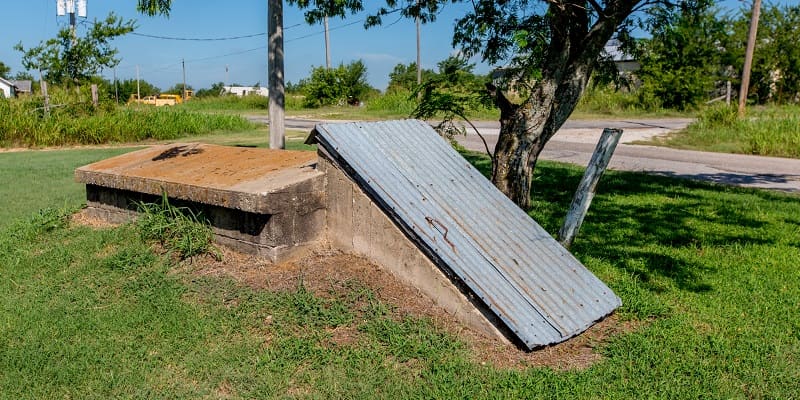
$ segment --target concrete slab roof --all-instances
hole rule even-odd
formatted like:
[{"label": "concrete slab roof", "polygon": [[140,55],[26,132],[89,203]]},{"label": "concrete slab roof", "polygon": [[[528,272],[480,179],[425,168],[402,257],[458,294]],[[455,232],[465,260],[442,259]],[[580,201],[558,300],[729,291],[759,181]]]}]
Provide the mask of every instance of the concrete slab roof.
[{"label": "concrete slab roof", "polygon": [[97,162],[77,169],[75,173],[76,180],[82,183],[155,195],[160,195],[166,191],[170,197],[263,214],[276,214],[286,207],[285,196],[297,196],[298,190],[287,190],[324,174],[314,169],[317,157],[315,152],[276,150],[232,147],[194,143],[180,143],[151,147]]}]

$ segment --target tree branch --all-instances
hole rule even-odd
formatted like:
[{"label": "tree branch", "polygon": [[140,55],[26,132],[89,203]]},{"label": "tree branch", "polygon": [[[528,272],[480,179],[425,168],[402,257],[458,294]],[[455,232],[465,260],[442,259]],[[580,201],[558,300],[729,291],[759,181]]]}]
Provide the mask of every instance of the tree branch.
[{"label": "tree branch", "polygon": [[490,82],[486,82],[485,86],[488,93],[495,101],[495,103],[501,111],[501,118],[513,114],[517,107],[517,106],[509,101],[502,92],[495,85]]},{"label": "tree branch", "polygon": [[608,17],[605,12],[605,9],[604,9],[598,4],[596,0],[587,0],[597,13],[599,17],[606,18]]}]

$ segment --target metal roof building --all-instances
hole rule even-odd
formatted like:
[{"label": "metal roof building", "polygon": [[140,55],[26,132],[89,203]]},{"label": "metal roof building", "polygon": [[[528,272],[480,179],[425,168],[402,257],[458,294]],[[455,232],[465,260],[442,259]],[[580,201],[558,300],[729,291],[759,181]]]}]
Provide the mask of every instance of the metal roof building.
[{"label": "metal roof building", "polygon": [[413,120],[317,125],[309,140],[318,143],[322,152],[350,176],[436,265],[461,287],[465,287],[496,316],[513,336],[528,349],[561,342],[580,333],[621,305],[620,299],[532,219],[499,191],[425,122]]}]

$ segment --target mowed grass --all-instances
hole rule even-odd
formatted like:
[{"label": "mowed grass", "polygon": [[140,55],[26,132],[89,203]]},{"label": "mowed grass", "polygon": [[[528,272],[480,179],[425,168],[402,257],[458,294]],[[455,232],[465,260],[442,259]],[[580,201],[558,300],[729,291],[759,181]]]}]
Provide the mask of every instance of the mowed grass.
[{"label": "mowed grass", "polygon": [[15,219],[26,216],[37,210],[44,208],[53,208],[74,207],[86,201],[84,186],[74,181],[73,172],[77,167],[134,150],[136,148],[109,148],[107,149],[38,151],[0,152],[0,198],[2,202],[0,209],[0,229],[4,228]]},{"label": "mowed grass", "polygon": [[[223,278],[192,275],[152,249],[133,226],[102,230],[68,224],[65,216],[80,204],[79,198],[45,200],[60,191],[81,191],[71,181],[72,167],[111,155],[111,150],[71,150],[54,157],[54,152],[0,154],[0,175],[22,176],[26,166],[4,157],[27,157],[50,173],[29,189],[44,201],[17,205],[0,237],[0,398],[545,398],[797,398],[800,384],[800,197],[716,186],[630,173],[607,173],[572,250],[622,298],[619,320],[635,327],[595,345],[602,359],[586,370],[560,371],[544,368],[504,370],[472,360],[467,345],[424,319],[400,317],[357,281],[350,290],[319,297],[302,288],[279,293],[250,289]],[[553,163],[542,163],[536,176],[532,216],[551,232],[556,231],[582,170]],[[355,329],[354,343],[330,340],[337,329]],[[470,154],[468,159],[486,171],[487,158]],[[68,210],[38,212],[44,205]]]},{"label": "mowed grass", "polygon": [[682,131],[670,136],[665,144],[672,147],[710,151],[737,153],[794,158],[800,158],[800,106],[794,105],[781,106],[759,107],[748,108],[748,115],[743,118],[737,118],[735,108],[722,106],[709,108],[700,114],[698,120]]}]

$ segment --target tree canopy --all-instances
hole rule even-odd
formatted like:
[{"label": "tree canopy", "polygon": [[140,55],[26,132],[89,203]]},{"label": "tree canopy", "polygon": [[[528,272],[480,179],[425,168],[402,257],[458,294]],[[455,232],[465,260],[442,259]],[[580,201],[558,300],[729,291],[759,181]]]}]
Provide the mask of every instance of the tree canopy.
[{"label": "tree canopy", "polygon": [[10,77],[11,69],[11,68],[1,61],[0,62],[0,77],[6,78]]},{"label": "tree canopy", "polygon": [[84,37],[77,36],[73,37],[72,32],[67,28],[61,29],[56,36],[26,50],[20,41],[14,48],[23,53],[22,64],[27,70],[40,70],[44,72],[45,79],[52,82],[69,83],[75,83],[85,81],[105,68],[112,68],[118,64],[117,49],[111,46],[111,41],[115,38],[126,34],[134,30],[134,24],[132,20],[124,21],[112,12],[105,20],[94,20]]},{"label": "tree canopy", "polygon": [[638,59],[642,67],[636,74],[642,80],[641,97],[644,103],[653,103],[653,105],[682,110],[706,100],[710,90],[714,88],[716,82],[725,80],[725,58],[728,38],[727,23],[716,16],[717,12],[711,0],[690,0],[682,3],[677,14],[661,6],[655,7],[651,12],[652,17],[647,23],[653,36],[649,39],[641,41],[637,51]]}]

